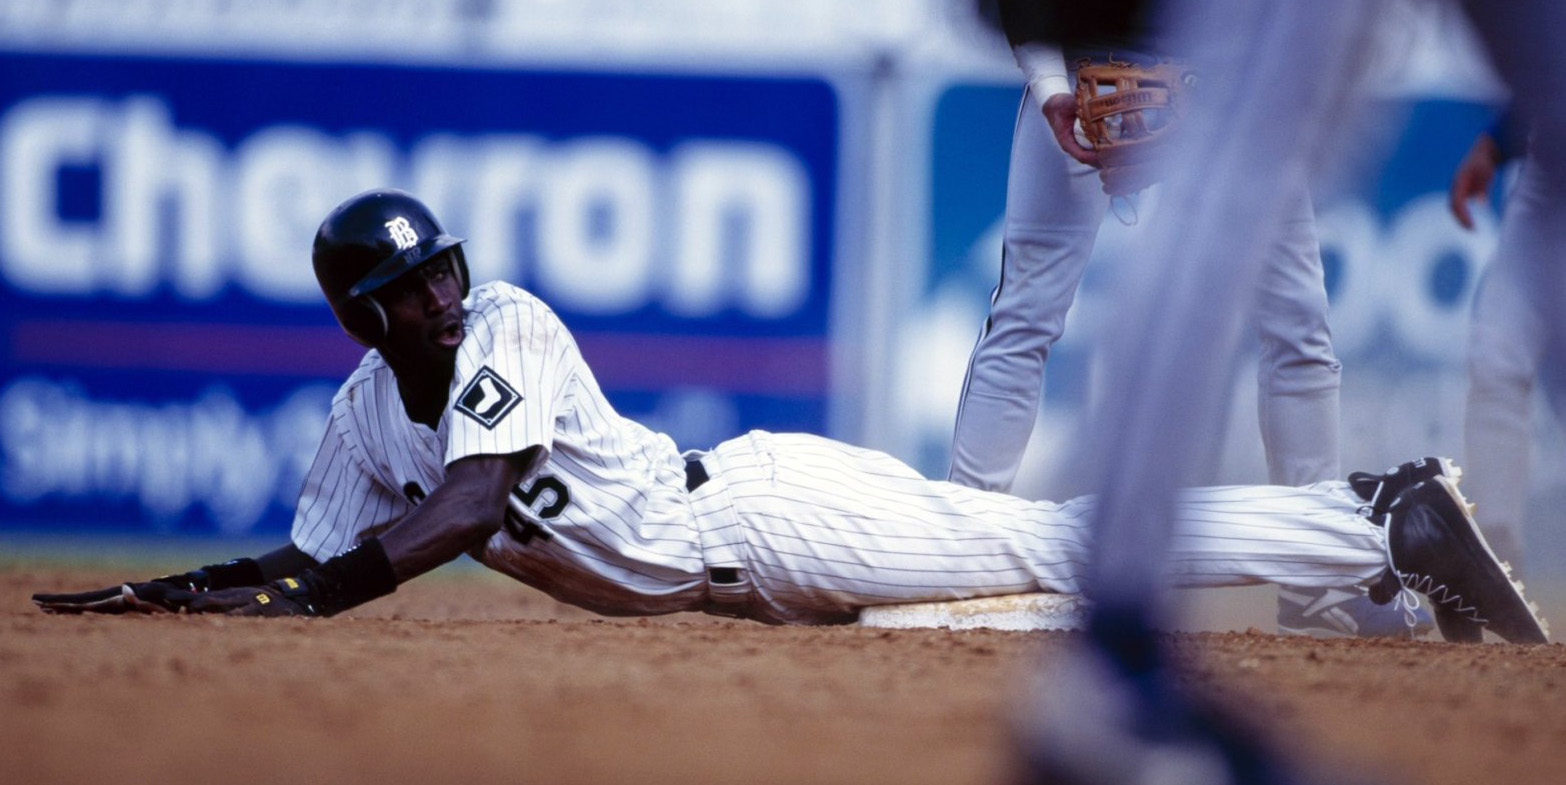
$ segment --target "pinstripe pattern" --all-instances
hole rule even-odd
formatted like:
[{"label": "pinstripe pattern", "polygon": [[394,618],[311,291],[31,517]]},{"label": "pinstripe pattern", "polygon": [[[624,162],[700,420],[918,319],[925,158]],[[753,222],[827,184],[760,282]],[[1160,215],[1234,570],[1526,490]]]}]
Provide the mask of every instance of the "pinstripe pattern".
[{"label": "pinstripe pattern", "polygon": [[[518,288],[498,283],[476,288],[465,305],[467,334],[458,353],[450,406],[434,431],[407,418],[390,367],[372,350],[334,398],[330,423],[300,499],[292,536],[299,549],[322,561],[392,524],[445,479],[445,465],[469,455],[514,453],[539,445],[547,457],[513,493],[509,523],[471,554],[480,562],[570,603],[609,615],[641,615],[704,609],[778,622],[827,623],[852,620],[858,608],[871,604],[962,598],[1041,590],[1077,593],[1086,564],[1092,499],[1038,503],[927,479],[888,455],[809,435],[756,432],[723,443],[702,458],[712,479],[692,493],[685,490],[684,459],[670,439],[618,415],[605,399],[570,334],[547,305]],[[1296,585],[1348,586],[1375,576],[1385,565],[1379,531],[1354,514],[1357,502],[1340,482],[1304,488],[1243,487],[1192,491],[1182,513],[1189,532],[1176,539],[1174,561],[1181,584],[1212,586],[1274,581]],[[736,567],[739,583],[708,586],[708,567]]]},{"label": "pinstripe pattern", "polygon": [[[823,623],[850,621],[859,607],[886,603],[955,599],[1031,591],[1080,592],[1088,557],[1088,521],[1096,506],[1089,496],[1062,503],[1038,502],[926,479],[889,456],[809,435],[756,433],[722,444],[703,460],[724,482],[709,493],[726,495],[722,513],[733,560],[750,573],[754,615],[774,622]],[[1343,482],[1304,487],[1241,486],[1194,489],[1184,495],[1170,556],[1175,584],[1191,587],[1234,586],[1270,582],[1299,586],[1351,586],[1377,576],[1386,565],[1382,532],[1355,513],[1359,501]]]}]

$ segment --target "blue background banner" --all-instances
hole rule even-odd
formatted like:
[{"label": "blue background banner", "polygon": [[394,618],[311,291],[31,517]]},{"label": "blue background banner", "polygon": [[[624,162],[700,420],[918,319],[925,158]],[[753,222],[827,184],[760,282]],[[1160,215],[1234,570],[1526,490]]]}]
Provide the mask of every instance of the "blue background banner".
[{"label": "blue background banner", "polygon": [[526,287],[551,303],[574,332],[610,398],[626,414],[670,432],[683,446],[704,447],[745,427],[818,431],[826,429],[839,146],[839,99],[830,83],[812,78],[629,75],[442,67],[19,54],[0,54],[0,288],[0,527],[240,534],[286,532],[300,478],[319,439],[331,393],[363,353],[334,324],[309,274],[309,247],[316,225],[333,204],[364,189],[392,184],[422,196],[467,245],[475,281],[501,278]]}]

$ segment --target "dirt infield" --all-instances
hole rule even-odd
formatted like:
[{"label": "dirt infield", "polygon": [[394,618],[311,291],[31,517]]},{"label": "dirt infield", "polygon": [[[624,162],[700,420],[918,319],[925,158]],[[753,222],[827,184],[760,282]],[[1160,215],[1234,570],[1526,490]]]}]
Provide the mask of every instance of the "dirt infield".
[{"label": "dirt infield", "polygon": [[[1010,757],[1003,718],[1021,666],[1059,650],[1067,634],[773,627],[694,616],[641,620],[602,619],[562,606],[509,580],[472,570],[432,575],[351,614],[327,620],[260,620],[195,617],[62,617],[41,615],[26,599],[31,591],[91,588],[126,577],[123,570],[0,562],[0,756],[8,783],[516,783],[997,783],[1006,781]],[[1371,781],[1421,783],[1557,783],[1566,771],[1566,648],[1284,639],[1254,631],[1173,636],[1192,678],[1245,715],[1264,718],[1296,751],[1333,769],[1376,772]]]}]

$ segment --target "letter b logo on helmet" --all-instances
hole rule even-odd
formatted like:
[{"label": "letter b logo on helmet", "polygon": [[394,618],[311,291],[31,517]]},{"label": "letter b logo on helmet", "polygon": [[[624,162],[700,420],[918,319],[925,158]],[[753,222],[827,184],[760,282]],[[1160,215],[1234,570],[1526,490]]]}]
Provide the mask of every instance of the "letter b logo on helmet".
[{"label": "letter b logo on helmet", "polygon": [[399,249],[404,249],[414,246],[418,241],[418,236],[406,218],[400,215],[385,224],[393,240]]},{"label": "letter b logo on helmet", "polygon": [[385,312],[370,294],[437,255],[450,250],[464,298],[469,290],[468,272],[461,245],[464,240],[446,233],[428,207],[406,192],[388,189],[364,192],[343,202],[326,217],[315,235],[312,258],[316,278],[341,327],[358,342],[369,347],[382,339],[388,328]]}]

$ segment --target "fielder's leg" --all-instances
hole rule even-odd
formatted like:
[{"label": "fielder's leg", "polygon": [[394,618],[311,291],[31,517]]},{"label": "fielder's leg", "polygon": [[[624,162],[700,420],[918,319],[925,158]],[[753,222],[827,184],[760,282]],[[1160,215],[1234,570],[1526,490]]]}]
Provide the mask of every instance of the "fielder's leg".
[{"label": "fielder's leg", "polygon": [[1040,110],[1040,98],[1025,90],[1014,133],[1008,175],[1001,278],[992,295],[990,312],[970,359],[954,428],[949,479],[971,487],[1004,491],[1011,488],[1038,413],[1045,365],[1054,342],[1059,338],[1107,205],[1094,170],[1069,158],[1058,146]]},{"label": "fielder's leg", "polygon": [[1522,556],[1522,528],[1530,481],[1533,392],[1544,348],[1544,320],[1526,282],[1528,261],[1520,255],[1541,248],[1543,224],[1563,217],[1549,214],[1536,167],[1526,162],[1507,206],[1495,257],[1482,278],[1473,305],[1468,348],[1468,393],[1464,424],[1466,492],[1480,507],[1478,518],[1495,552],[1516,566]]},{"label": "fielder's leg", "polygon": [[1463,0],[1468,15],[1502,77],[1510,86],[1517,117],[1529,131],[1527,168],[1532,170],[1527,209],[1536,210],[1541,217],[1511,250],[1520,261],[1521,276],[1535,311],[1544,317],[1543,346],[1547,357],[1566,357],[1566,279],[1566,264],[1561,264],[1561,250],[1566,244],[1566,157],[1566,103],[1559,99],[1566,87],[1566,48],[1559,46],[1558,33],[1566,27],[1566,4],[1550,0],[1522,0],[1501,4]]},{"label": "fielder's leg", "polygon": [[1271,484],[1297,486],[1343,478],[1339,468],[1339,396],[1341,364],[1334,353],[1328,321],[1328,302],[1312,204],[1304,182],[1291,184],[1286,213],[1277,236],[1267,250],[1254,320],[1261,348],[1257,372],[1259,422],[1268,464],[1268,480]]}]

